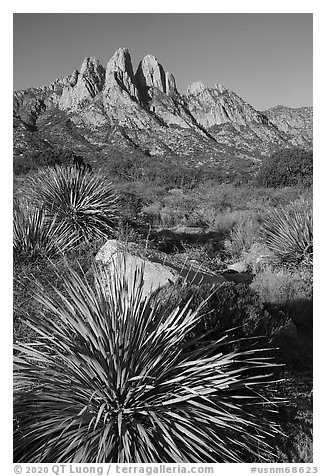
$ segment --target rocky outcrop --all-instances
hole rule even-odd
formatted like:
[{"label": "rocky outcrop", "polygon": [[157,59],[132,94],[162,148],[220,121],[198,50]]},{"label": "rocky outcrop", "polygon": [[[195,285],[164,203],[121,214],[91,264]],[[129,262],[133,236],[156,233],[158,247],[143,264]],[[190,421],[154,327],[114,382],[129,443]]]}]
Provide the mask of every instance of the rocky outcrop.
[{"label": "rocky outcrop", "polygon": [[102,90],[104,85],[105,71],[97,58],[91,57],[86,57],[83,62],[80,71],[75,70],[68,79],[68,84],[63,89],[61,97],[58,104],[60,109],[65,110],[77,110],[80,106],[94,98]]},{"label": "rocky outcrop", "polygon": [[278,105],[263,112],[277,128],[285,133],[295,137],[296,143],[298,145],[312,145],[313,135],[313,108],[311,107],[291,108]]},{"label": "rocky outcrop", "polygon": [[175,78],[172,73],[166,72],[166,79],[165,77],[166,83],[166,93],[171,95],[172,94],[178,94],[177,87]]},{"label": "rocky outcrop", "polygon": [[78,77],[79,75],[79,71],[78,70],[74,70],[70,77],[69,78],[69,84],[72,88],[73,87],[77,84]]},{"label": "rocky outcrop", "polygon": [[220,84],[215,84],[214,88],[209,88],[199,81],[194,83],[187,88],[186,100],[188,109],[197,122],[205,128],[208,128],[226,123],[232,123],[238,126],[247,125],[253,123],[269,125],[269,122],[266,116],[256,110],[233,92],[228,90]]},{"label": "rocky outcrop", "polygon": [[192,83],[187,89],[186,95],[188,96],[186,97],[195,97],[204,92],[206,88],[206,86],[200,81],[199,81]]}]

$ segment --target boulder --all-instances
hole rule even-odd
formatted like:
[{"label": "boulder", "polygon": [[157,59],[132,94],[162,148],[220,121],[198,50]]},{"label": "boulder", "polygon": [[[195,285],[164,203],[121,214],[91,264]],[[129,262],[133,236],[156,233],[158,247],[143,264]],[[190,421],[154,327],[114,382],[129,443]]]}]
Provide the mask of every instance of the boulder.
[{"label": "boulder", "polygon": [[127,247],[117,240],[108,240],[102,247],[96,255],[95,260],[111,268],[117,267],[118,269],[122,262],[124,264],[127,275],[127,279],[132,282],[135,271],[143,267],[143,279],[144,283],[143,288],[143,297],[145,297],[161,287],[169,283],[174,283],[178,278],[177,274],[172,273],[171,269],[163,265],[135,255],[130,252]]},{"label": "boulder", "polygon": [[238,262],[228,265],[226,272],[230,271],[234,271],[238,273],[245,273],[249,271],[249,267],[247,263],[245,262]]},{"label": "boulder", "polygon": [[222,272],[222,275],[229,281],[234,282],[238,284],[247,284],[247,285],[251,284],[256,274],[251,273],[249,265],[245,262],[235,262],[237,263],[230,264],[227,269]]}]

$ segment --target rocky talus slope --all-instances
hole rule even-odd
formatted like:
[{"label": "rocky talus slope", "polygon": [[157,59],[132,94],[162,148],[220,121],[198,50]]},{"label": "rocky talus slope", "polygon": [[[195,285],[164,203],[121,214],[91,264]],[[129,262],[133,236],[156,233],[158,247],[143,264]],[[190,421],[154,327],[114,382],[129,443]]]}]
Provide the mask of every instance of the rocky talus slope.
[{"label": "rocky talus slope", "polygon": [[213,166],[225,163],[230,159],[242,161],[256,161],[280,147],[300,146],[310,148],[312,143],[312,108],[289,109],[281,106],[262,112],[256,110],[236,94],[219,84],[209,88],[199,81],[188,87],[185,95],[179,94],[174,76],[165,70],[153,55],[146,55],[134,71],[128,48],[119,48],[104,68],[96,57],[85,58],[79,71],[75,70],[68,76],[56,80],[50,85],[14,92],[14,154],[24,156],[27,151],[42,150],[53,147],[74,150],[95,164],[100,158],[101,164],[114,151],[138,150],[152,156],[170,156],[187,158],[193,162]]}]

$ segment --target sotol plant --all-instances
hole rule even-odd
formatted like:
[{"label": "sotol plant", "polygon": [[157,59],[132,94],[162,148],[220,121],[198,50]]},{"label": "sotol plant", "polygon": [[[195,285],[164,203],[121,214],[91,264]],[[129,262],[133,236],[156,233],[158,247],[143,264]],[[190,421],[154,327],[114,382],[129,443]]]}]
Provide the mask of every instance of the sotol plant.
[{"label": "sotol plant", "polygon": [[196,345],[196,341],[185,342],[185,338],[200,319],[200,307],[192,312],[189,301],[183,308],[167,312],[164,304],[150,297],[142,299],[142,271],[136,272],[131,280],[126,278],[126,273],[119,268],[109,276],[108,271],[95,270],[93,285],[87,284],[86,279],[72,271],[66,283],[65,296],[58,291],[50,298],[41,287],[37,297],[45,309],[41,319],[28,315],[27,322],[40,336],[39,342],[17,345],[15,360],[15,462],[113,462],[136,463],[171,462],[238,462],[268,458],[271,451],[267,441],[276,431],[272,421],[264,422],[263,414],[272,404],[262,396],[262,389],[268,381],[272,363],[261,351],[249,351],[245,353],[223,352],[224,338],[205,344]]},{"label": "sotol plant", "polygon": [[48,219],[44,209],[29,206],[27,202],[21,202],[15,201],[13,212],[13,248],[14,260],[32,262],[46,257],[50,258],[60,253],[64,253],[73,247],[76,241],[75,237],[70,235],[70,231],[64,223],[58,223],[55,217]]},{"label": "sotol plant", "polygon": [[313,217],[311,205],[305,201],[299,201],[290,207],[283,209],[275,209],[268,214],[263,221],[262,226],[262,236],[267,246],[272,253],[276,262],[280,264],[298,264],[302,262],[312,264],[313,254]]},{"label": "sotol plant", "polygon": [[68,166],[59,166],[43,169],[34,177],[29,180],[28,195],[32,203],[45,209],[49,217],[55,217],[59,221],[65,223],[70,230],[71,235],[88,240],[109,234],[115,229],[119,218],[118,197],[112,184],[107,182],[105,177],[99,172],[90,172],[78,166],[70,165]]}]

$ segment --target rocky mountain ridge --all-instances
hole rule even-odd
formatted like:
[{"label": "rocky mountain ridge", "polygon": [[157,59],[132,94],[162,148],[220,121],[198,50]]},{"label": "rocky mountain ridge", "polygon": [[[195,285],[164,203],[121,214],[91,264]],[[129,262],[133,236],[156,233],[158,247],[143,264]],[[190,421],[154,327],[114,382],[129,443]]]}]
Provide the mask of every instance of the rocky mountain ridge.
[{"label": "rocky mountain ridge", "polygon": [[280,147],[298,146],[312,148],[312,108],[289,109],[279,106],[263,112],[258,111],[236,94],[218,83],[209,88],[199,81],[189,86],[185,95],[179,94],[175,77],[165,69],[151,53],[145,56],[134,71],[128,48],[119,48],[104,68],[96,57],[85,58],[79,71],[75,69],[69,76],[57,79],[51,85],[14,92],[14,152],[21,156],[28,150],[53,146],[71,149],[95,162],[100,155],[102,164],[113,151],[139,150],[150,156],[181,156],[213,167],[232,157],[240,161],[256,161]]}]

